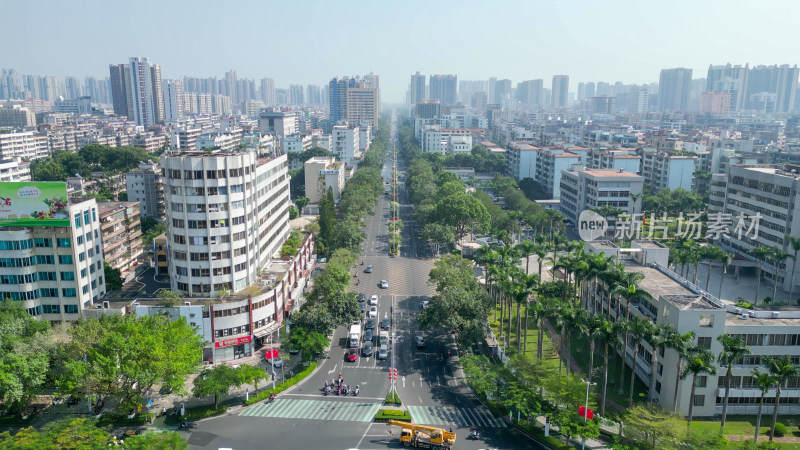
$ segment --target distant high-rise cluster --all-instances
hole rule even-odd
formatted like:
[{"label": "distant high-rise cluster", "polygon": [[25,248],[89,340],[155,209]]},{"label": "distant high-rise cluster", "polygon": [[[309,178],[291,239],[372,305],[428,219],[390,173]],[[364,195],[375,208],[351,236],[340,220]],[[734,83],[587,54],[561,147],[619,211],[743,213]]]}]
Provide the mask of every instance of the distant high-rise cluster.
[{"label": "distant high-rise cluster", "polygon": [[148,58],[131,57],[128,64],[113,64],[109,66],[112,89],[112,95],[115,115],[124,115],[133,120],[139,125],[147,127],[164,122],[165,112],[160,65],[152,64]]},{"label": "distant high-rise cluster", "polygon": [[331,80],[328,87],[329,97],[329,107],[330,123],[334,125],[345,122],[355,126],[366,126],[378,128],[379,100],[379,76],[370,74],[363,77],[336,77]]}]

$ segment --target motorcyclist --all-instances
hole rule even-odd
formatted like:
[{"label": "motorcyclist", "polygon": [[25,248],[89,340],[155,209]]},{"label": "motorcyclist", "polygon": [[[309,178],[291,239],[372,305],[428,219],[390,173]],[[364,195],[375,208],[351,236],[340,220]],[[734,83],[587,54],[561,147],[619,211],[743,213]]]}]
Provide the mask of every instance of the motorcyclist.
[{"label": "motorcyclist", "polygon": [[273,392],[269,397],[269,401],[270,403],[274,401],[275,397],[275,395]]}]

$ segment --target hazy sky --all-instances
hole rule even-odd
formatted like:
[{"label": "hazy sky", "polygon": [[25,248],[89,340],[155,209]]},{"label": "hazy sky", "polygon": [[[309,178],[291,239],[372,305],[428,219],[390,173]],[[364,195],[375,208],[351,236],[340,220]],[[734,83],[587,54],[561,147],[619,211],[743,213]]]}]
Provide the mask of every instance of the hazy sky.
[{"label": "hazy sky", "polygon": [[227,70],[235,69],[240,78],[274,77],[277,88],[295,84],[324,84],[334,75],[380,74],[383,101],[402,101],[411,74],[454,73],[460,80],[487,79],[492,76],[519,81],[543,77],[547,87],[553,74],[569,74],[571,92],[580,81],[647,83],[658,80],[660,68],[693,67],[695,78],[704,78],[709,64],[796,64],[799,56],[795,21],[800,15],[800,1],[772,1],[638,0],[626,1],[514,1],[498,0],[358,1],[188,1],[0,0],[0,67],[15,68],[25,74],[92,76],[108,77],[108,64],[126,62],[129,56],[146,56],[161,65],[164,79],[186,75],[222,77]]}]

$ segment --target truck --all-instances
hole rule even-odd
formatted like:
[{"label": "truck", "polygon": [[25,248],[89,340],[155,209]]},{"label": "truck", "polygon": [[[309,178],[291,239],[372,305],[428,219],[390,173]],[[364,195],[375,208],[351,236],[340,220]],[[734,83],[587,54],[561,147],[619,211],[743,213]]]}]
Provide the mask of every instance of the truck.
[{"label": "truck", "polygon": [[351,326],[349,331],[350,347],[355,348],[359,347],[361,336],[361,325],[353,323]]},{"label": "truck", "polygon": [[387,331],[380,331],[379,334],[379,340],[378,344],[379,346],[383,345],[387,345],[388,347],[389,341],[389,332]]},{"label": "truck", "polygon": [[390,419],[387,423],[387,427],[392,435],[391,425],[400,426],[401,430],[399,437],[400,443],[405,447],[428,448],[436,450],[451,450],[456,440],[456,434],[441,428],[409,423]]}]

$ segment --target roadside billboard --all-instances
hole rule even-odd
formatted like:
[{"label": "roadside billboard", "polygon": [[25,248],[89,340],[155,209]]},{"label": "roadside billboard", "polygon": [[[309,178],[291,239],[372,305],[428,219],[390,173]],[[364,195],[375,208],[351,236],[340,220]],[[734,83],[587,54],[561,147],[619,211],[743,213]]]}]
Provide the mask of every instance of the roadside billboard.
[{"label": "roadside billboard", "polygon": [[66,183],[62,182],[0,182],[0,226],[70,226]]}]

